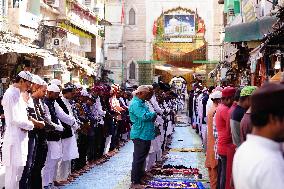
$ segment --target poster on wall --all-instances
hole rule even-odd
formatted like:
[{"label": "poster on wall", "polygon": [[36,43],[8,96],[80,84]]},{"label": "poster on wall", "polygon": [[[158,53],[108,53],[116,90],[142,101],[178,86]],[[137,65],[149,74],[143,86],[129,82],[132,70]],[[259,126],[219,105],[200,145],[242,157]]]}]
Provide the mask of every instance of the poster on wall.
[{"label": "poster on wall", "polygon": [[165,35],[168,36],[191,36],[196,34],[195,27],[195,15],[193,14],[185,14],[181,15],[164,15],[164,27]]}]

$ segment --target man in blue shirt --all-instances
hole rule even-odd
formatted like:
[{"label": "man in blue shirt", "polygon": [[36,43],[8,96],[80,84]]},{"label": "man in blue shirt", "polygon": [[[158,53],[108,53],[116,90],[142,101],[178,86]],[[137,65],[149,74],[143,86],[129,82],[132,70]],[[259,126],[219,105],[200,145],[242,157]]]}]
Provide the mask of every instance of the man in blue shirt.
[{"label": "man in blue shirt", "polygon": [[153,92],[149,90],[148,86],[143,85],[139,87],[133,93],[134,97],[130,103],[129,112],[130,118],[132,123],[133,123],[130,134],[130,138],[133,140],[134,146],[133,161],[132,166],[131,179],[133,188],[139,188],[144,172],[144,165],[150,149],[151,144],[151,140],[155,140],[155,129],[154,122],[157,116],[155,112],[150,112],[148,107],[145,103],[146,100],[150,100],[153,95]]}]

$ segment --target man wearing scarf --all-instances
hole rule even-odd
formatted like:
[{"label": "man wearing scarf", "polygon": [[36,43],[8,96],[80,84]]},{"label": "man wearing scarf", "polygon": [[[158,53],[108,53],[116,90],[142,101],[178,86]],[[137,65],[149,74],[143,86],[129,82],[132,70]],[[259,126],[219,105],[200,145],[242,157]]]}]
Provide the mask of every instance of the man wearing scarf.
[{"label": "man wearing scarf", "polygon": [[79,157],[77,143],[76,138],[74,133],[78,128],[79,127],[73,114],[72,105],[71,103],[70,103],[73,98],[75,90],[75,86],[74,85],[70,83],[66,83],[62,92],[62,97],[58,98],[55,103],[55,107],[57,114],[58,117],[61,122],[61,123],[64,128],[64,130],[62,134],[62,149],[63,154],[62,159],[58,164],[58,170],[56,173],[57,181],[60,181],[56,184],[60,186],[60,185],[69,183],[69,181],[67,180],[71,173],[71,160],[75,159]]},{"label": "man wearing scarf", "polygon": [[45,165],[42,171],[43,179],[43,185],[45,189],[49,188],[53,185],[54,177],[56,170],[56,166],[62,157],[62,141],[61,143],[62,132],[64,128],[61,124],[56,111],[55,104],[56,99],[58,98],[60,93],[60,88],[56,85],[52,84],[47,87],[47,95],[44,101],[45,105],[46,116],[46,120],[50,123],[49,124],[56,128],[55,129],[55,130],[48,132],[47,136],[48,146],[48,152],[46,160]]}]

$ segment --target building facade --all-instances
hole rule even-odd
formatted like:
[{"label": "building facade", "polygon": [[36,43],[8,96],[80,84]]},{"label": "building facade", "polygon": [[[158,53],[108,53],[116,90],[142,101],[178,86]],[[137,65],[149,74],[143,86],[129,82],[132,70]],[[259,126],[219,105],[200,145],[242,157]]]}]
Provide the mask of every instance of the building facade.
[{"label": "building facade", "polygon": [[[173,1],[160,0],[156,1],[139,0],[108,0],[106,3],[106,19],[113,24],[106,28],[106,33],[105,48],[107,60],[106,62],[108,69],[112,70],[114,74],[112,76],[115,82],[122,83],[127,80],[133,84],[139,84],[139,71],[140,73],[139,64],[161,60],[155,56],[156,52],[156,48],[157,36],[154,32],[156,23],[163,19],[166,12],[173,14],[179,14],[178,9],[187,11],[187,14],[191,13],[198,16],[203,21],[191,27],[198,30],[198,24],[201,24],[202,34],[194,35],[193,41],[185,41],[178,39],[178,42],[174,42],[171,52],[180,48],[185,48],[185,53],[189,53],[197,48],[194,40],[198,38],[202,38],[204,49],[198,54],[203,54],[201,60],[206,63],[207,62],[219,61],[221,58],[221,43],[220,36],[222,35],[223,21],[222,12],[218,11],[223,6],[214,1],[206,0],[195,0],[189,1],[185,0]],[[178,67],[187,67],[187,64],[193,64],[193,60],[190,59]],[[168,58],[161,58],[164,62],[168,62]],[[189,38],[193,38],[188,33]],[[165,49],[169,49],[167,44]],[[154,77],[154,73],[150,76]],[[178,38],[184,38],[179,36]]]}]

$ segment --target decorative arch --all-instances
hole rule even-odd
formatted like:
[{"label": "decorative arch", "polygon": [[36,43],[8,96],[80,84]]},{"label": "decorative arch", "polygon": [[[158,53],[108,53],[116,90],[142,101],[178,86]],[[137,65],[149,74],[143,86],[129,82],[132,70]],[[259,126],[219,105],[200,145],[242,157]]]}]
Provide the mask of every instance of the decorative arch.
[{"label": "decorative arch", "polygon": [[136,10],[135,12],[134,8],[131,8],[128,13],[128,24],[131,25],[136,25]]},{"label": "decorative arch", "polygon": [[[205,39],[206,27],[203,19],[198,15],[197,10],[196,12],[190,9],[181,7],[177,7],[166,11],[161,14],[154,23],[153,28],[153,34],[155,38],[155,42],[153,45],[153,59],[159,61],[163,61],[176,67],[180,67],[191,68],[199,65],[192,62],[199,60],[207,60],[207,43]],[[183,23],[178,26],[180,27],[175,27],[175,23]]]}]

